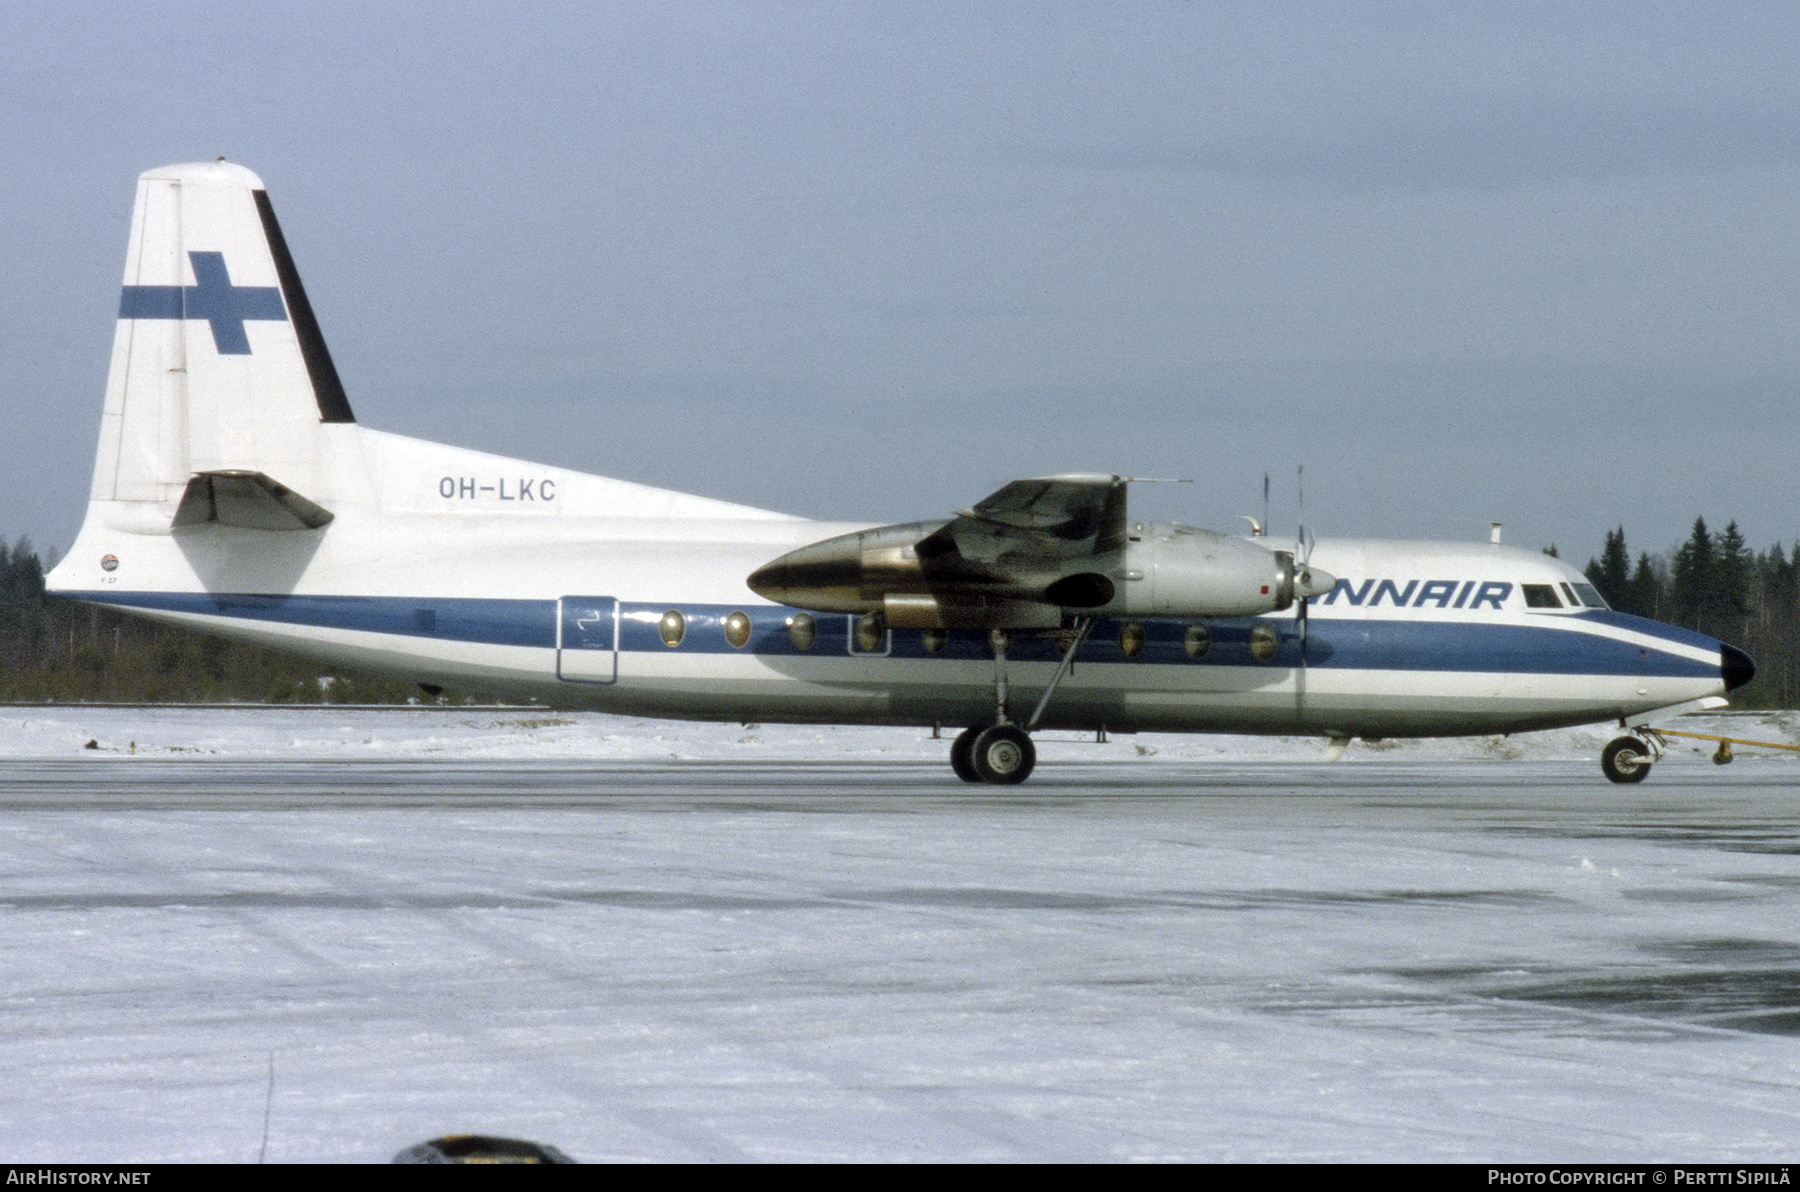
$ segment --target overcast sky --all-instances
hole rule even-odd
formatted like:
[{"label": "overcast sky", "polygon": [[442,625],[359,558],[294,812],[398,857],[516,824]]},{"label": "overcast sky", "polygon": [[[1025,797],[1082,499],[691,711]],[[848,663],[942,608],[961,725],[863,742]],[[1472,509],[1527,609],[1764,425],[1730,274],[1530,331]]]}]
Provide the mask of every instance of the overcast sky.
[{"label": "overcast sky", "polygon": [[1273,473],[1276,533],[1293,532],[1296,465],[1305,464],[1305,517],[1317,534],[1479,539],[1499,519],[1509,540],[1585,561],[1621,523],[1634,550],[1666,550],[1702,515],[1718,527],[1734,517],[1756,547],[1800,537],[1800,336],[1800,6],[1789,4],[1047,4],[247,4],[8,5],[0,14],[0,236],[11,282],[0,291],[0,535],[66,550],[85,504],[136,174],[172,162],[229,157],[264,177],[360,421],[388,430],[823,518],[898,521],[948,514],[1018,476],[1079,469],[1196,480],[1133,491],[1139,512],[1222,528],[1262,505],[1262,474]]}]

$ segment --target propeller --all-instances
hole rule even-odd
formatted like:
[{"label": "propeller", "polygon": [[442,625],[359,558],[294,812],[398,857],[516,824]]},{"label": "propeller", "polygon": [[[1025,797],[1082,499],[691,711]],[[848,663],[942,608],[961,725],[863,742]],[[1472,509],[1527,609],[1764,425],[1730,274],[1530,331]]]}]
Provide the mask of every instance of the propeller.
[{"label": "propeller", "polygon": [[[1309,591],[1311,586],[1310,560],[1314,541],[1304,522],[1304,465],[1296,465],[1299,520],[1296,539],[1295,556],[1299,563],[1296,588],[1303,592]],[[1297,600],[1296,615],[1297,634],[1300,650],[1300,664],[1303,669],[1307,663],[1308,615],[1310,597],[1303,595]],[[1267,478],[1265,474],[1265,497],[1267,490]]]},{"label": "propeller", "polygon": [[[1297,497],[1297,524],[1295,557],[1298,561],[1295,587],[1300,593],[1310,592],[1312,577],[1310,563],[1312,539],[1306,528],[1304,520],[1303,464],[1296,467]],[[1299,648],[1299,664],[1295,676],[1295,710],[1297,722],[1303,720],[1306,698],[1306,674],[1308,662],[1308,612],[1311,596],[1301,595],[1296,603],[1296,630]]]},{"label": "propeller", "polygon": [[[1296,555],[1301,561],[1297,577],[1300,582],[1295,586],[1311,585],[1310,557],[1312,546],[1312,539],[1302,526],[1296,546]],[[1297,631],[1300,647],[1300,659],[1302,667],[1307,664],[1307,654],[1309,596],[1302,596],[1297,602],[1296,615]]]}]

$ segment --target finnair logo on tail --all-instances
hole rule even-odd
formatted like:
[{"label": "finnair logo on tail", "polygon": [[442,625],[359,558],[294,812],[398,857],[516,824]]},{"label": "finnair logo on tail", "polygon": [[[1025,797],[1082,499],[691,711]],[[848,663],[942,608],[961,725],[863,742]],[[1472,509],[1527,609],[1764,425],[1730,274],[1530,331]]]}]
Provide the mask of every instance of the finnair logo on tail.
[{"label": "finnair logo on tail", "polygon": [[1352,606],[1379,606],[1386,602],[1396,607],[1476,608],[1485,607],[1500,609],[1514,587],[1512,583],[1503,581],[1409,580],[1403,586],[1393,579],[1365,579],[1358,587],[1347,579],[1340,579],[1335,588],[1318,601],[1326,606],[1337,603],[1341,595]]},{"label": "finnair logo on tail", "polygon": [[183,319],[208,320],[217,351],[223,355],[249,355],[251,351],[244,325],[246,320],[287,321],[287,313],[278,287],[239,287],[231,284],[222,252],[191,251],[188,255],[198,284],[194,286],[123,286],[119,317],[133,319]]}]

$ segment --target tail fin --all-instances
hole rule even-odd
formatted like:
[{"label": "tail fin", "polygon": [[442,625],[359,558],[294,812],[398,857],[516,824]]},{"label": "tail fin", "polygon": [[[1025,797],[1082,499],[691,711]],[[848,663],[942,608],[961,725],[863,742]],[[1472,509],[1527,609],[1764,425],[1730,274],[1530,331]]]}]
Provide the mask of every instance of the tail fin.
[{"label": "tail fin", "polygon": [[326,484],[322,424],[354,423],[353,415],[260,179],[247,168],[221,162],[166,167],[146,172],[139,181],[91,497],[93,501],[154,502],[172,512],[195,476],[223,472],[262,473],[304,493]]}]

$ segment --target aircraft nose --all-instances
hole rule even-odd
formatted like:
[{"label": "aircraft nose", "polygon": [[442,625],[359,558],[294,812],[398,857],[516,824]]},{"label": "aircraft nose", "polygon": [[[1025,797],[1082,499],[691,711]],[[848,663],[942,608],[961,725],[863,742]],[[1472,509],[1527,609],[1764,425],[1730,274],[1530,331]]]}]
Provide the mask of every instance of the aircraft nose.
[{"label": "aircraft nose", "polygon": [[1735,690],[1751,681],[1756,672],[1755,664],[1748,654],[1730,645],[1721,643],[1721,675],[1728,691]]}]

